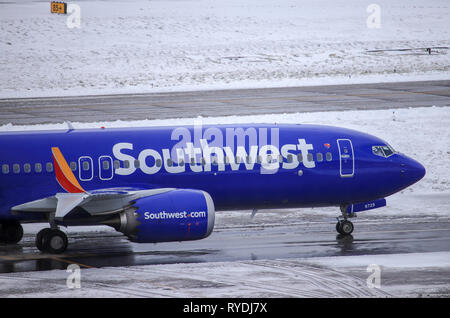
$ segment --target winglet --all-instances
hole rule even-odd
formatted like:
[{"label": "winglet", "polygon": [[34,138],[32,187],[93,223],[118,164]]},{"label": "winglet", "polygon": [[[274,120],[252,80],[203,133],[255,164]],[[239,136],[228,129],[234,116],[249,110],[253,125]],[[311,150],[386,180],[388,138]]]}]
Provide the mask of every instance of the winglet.
[{"label": "winglet", "polygon": [[55,169],[55,175],[58,182],[67,192],[72,193],[82,193],[86,192],[81,186],[76,178],[72,172],[60,150],[58,147],[52,147],[52,152]]}]

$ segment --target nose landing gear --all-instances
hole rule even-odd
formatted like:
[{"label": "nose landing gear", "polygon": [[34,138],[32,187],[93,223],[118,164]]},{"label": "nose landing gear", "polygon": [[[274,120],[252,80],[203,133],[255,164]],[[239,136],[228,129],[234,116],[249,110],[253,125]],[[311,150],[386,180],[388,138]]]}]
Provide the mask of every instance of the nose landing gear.
[{"label": "nose landing gear", "polygon": [[345,219],[343,220],[339,220],[338,218],[338,221],[336,225],[336,229],[339,234],[344,235],[349,235],[353,232],[354,228],[353,223]]},{"label": "nose landing gear", "polygon": [[342,215],[338,217],[337,218],[336,230],[339,234],[344,235],[349,235],[353,232],[354,228],[353,223],[347,219],[349,218],[356,217],[356,213],[348,213],[347,210],[347,206],[342,205],[340,208],[341,210]]}]

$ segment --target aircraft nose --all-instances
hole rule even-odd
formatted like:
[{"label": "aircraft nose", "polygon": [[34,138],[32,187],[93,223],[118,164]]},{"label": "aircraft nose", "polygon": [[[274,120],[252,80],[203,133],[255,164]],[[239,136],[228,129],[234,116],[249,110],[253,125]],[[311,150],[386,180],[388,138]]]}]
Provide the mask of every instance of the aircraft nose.
[{"label": "aircraft nose", "polygon": [[415,160],[406,156],[404,156],[404,157],[401,164],[401,173],[406,182],[410,185],[414,183],[415,183],[423,178],[426,172],[425,168],[422,164]]}]

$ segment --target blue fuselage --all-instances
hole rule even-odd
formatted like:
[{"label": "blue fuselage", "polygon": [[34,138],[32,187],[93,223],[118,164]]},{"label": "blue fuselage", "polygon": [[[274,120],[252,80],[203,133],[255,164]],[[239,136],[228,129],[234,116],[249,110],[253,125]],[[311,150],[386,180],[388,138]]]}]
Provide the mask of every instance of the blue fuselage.
[{"label": "blue fuselage", "polygon": [[31,221],[42,220],[43,214],[11,215],[11,208],[17,205],[51,196],[64,191],[55,177],[51,148],[58,146],[81,186],[87,191],[115,188],[145,189],[164,188],[168,187],[204,190],[210,194],[217,210],[280,207],[336,206],[372,200],[390,195],[408,186],[422,178],[425,172],[423,166],[404,155],[395,152],[382,156],[376,154],[378,147],[388,147],[385,141],[373,136],[352,130],[326,126],[306,125],[222,125],[199,127],[169,127],[28,132],[0,133],[0,219],[14,218]]}]

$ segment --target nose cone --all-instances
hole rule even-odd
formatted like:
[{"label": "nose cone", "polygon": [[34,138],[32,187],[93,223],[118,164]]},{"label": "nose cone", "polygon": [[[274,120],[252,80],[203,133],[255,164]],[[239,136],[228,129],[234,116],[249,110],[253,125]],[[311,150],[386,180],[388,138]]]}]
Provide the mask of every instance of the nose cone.
[{"label": "nose cone", "polygon": [[422,179],[425,175],[426,171],[423,165],[417,161],[413,159],[406,156],[405,155],[402,161],[403,161],[401,165],[401,170],[402,178],[403,176],[405,182],[408,186],[413,184]]}]

